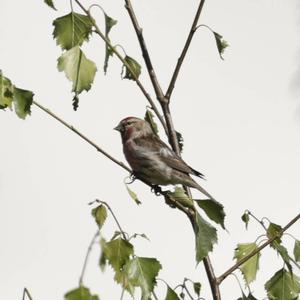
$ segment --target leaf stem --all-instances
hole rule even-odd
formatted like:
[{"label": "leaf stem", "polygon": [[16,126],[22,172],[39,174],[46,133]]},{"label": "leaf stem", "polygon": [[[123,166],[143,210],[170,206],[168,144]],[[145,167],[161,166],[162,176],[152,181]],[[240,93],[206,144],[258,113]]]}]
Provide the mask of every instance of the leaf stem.
[{"label": "leaf stem", "polygon": [[217,282],[219,286],[225,278],[238,268],[244,263],[259,252],[264,248],[270,244],[279,237],[289,228],[296,222],[300,219],[300,213],[295,217],[284,227],[283,227],[281,231],[280,231],[271,238],[270,237],[267,241],[257,248],[252,252],[243,258],[238,262],[231,267],[221,275],[217,278]]},{"label": "leaf stem", "polygon": [[98,199],[95,200],[95,201],[104,205],[107,207],[115,221],[121,233],[124,240],[128,241],[128,238],[127,238],[125,233],[122,228],[116,216],[108,203],[104,201],[102,201]]}]

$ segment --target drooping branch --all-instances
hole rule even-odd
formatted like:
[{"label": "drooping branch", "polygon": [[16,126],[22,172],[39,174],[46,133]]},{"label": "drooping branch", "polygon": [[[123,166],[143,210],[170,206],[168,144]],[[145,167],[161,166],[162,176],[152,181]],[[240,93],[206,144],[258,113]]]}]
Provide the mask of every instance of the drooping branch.
[{"label": "drooping branch", "polygon": [[217,278],[217,283],[220,284],[221,284],[224,279],[233,272],[237,269],[244,263],[250,259],[258,253],[267,246],[269,245],[278,238],[288,229],[296,222],[300,219],[300,213],[295,217],[284,227],[283,227],[281,231],[280,231],[271,238],[270,238],[260,246],[252,252],[243,258],[238,262],[231,267],[221,275]]},{"label": "drooping branch", "polygon": [[165,97],[168,101],[169,103],[171,96],[171,95],[175,86],[176,81],[183,62],[188,50],[195,32],[196,32],[197,25],[200,17],[205,0],[201,0],[198,7],[194,20],[191,27],[190,31],[183,49],[181,54],[178,60],[174,71],[168,88]]}]

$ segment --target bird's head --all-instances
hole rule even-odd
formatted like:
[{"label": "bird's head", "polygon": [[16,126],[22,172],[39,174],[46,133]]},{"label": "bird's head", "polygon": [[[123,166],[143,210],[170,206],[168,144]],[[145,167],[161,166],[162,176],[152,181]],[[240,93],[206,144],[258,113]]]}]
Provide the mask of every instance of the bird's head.
[{"label": "bird's head", "polygon": [[129,139],[133,139],[135,138],[142,137],[153,134],[153,132],[148,122],[147,122],[142,119],[141,119],[134,117],[128,117],[124,119],[120,121],[120,122],[114,129],[120,132],[122,137],[123,141],[125,141]]}]

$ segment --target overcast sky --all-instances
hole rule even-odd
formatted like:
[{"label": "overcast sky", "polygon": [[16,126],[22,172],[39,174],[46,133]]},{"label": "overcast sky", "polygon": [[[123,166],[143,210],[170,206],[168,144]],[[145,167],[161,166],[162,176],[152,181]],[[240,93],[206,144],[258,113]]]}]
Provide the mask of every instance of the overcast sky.
[{"label": "overcast sky", "polygon": [[[232,265],[233,252],[237,243],[252,242],[263,233],[262,228],[252,220],[246,233],[240,218],[246,208],[259,218],[267,217],[273,222],[284,225],[300,211],[300,82],[299,3],[295,0],[229,0],[225,1],[207,0],[200,21],[224,36],[230,46],[225,52],[223,61],[219,59],[213,36],[204,28],[197,32],[174,91],[171,108],[176,129],[184,135],[184,159],[195,168],[206,175],[207,181],[202,183],[225,207],[227,215],[226,223],[229,234],[219,229],[219,242],[211,257],[217,276]],[[127,233],[145,233],[151,240],[135,240],[136,255],[155,257],[164,265],[159,276],[175,287],[185,276],[204,284],[203,296],[211,299],[203,266],[195,267],[193,234],[188,221],[181,213],[166,206],[161,197],[156,197],[138,181],[130,186],[138,195],[142,203],[139,207],[130,199],[123,183],[127,173],[33,105],[32,116],[23,121],[10,111],[0,111],[1,142],[0,195],[0,294],[3,299],[20,300],[23,287],[27,287],[35,300],[62,299],[65,292],[76,287],[87,248],[96,229],[88,204],[96,198],[108,201]],[[125,116],[143,116],[147,103],[134,83],[120,79],[121,64],[112,58],[107,76],[103,76],[104,45],[95,35],[83,49],[87,56],[97,62],[98,72],[91,91],[80,96],[79,111],[73,112],[71,102],[71,84],[56,68],[56,60],[62,52],[52,38],[52,20],[70,12],[69,1],[56,1],[57,12],[50,9],[41,1],[16,1],[0,0],[0,70],[19,87],[32,90],[35,94],[35,99],[72,124],[114,156],[124,161],[120,138],[112,128]],[[195,12],[197,1],[133,1],[160,81],[165,90],[183,45]],[[108,14],[119,21],[112,31],[111,38],[114,44],[121,44],[129,55],[142,62],[141,53],[122,1],[101,1]],[[83,282],[103,299],[118,299],[122,289],[113,283],[110,268],[103,276],[98,267],[99,248],[96,244]],[[267,249],[263,253],[257,282],[251,287],[258,300],[264,297],[263,285],[283,264],[275,253]],[[234,277],[229,278],[220,286],[224,299],[236,299],[241,295]],[[110,217],[104,228],[104,235],[109,238],[117,228]],[[144,67],[141,79],[153,95]],[[104,23],[101,13],[96,8],[93,12],[101,27]],[[300,227],[300,222],[288,231],[299,238]],[[293,239],[287,236],[284,240],[291,250]]]}]

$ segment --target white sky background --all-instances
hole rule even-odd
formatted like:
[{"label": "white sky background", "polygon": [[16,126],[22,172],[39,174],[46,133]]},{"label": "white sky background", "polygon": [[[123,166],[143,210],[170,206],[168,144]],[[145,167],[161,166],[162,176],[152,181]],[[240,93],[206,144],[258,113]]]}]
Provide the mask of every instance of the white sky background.
[{"label": "white sky background", "polygon": [[[300,186],[300,88],[299,2],[293,1],[230,0],[226,1],[207,0],[200,20],[223,35],[230,45],[225,54],[225,62],[219,59],[213,37],[207,30],[203,29],[196,34],[174,91],[171,107],[176,128],[184,135],[184,159],[196,169],[204,173],[208,180],[201,183],[226,207],[228,234],[219,229],[219,242],[211,257],[217,276],[232,265],[233,250],[238,242],[251,242],[264,232],[253,220],[247,233],[239,217],[248,209],[260,218],[264,216],[283,226],[299,212]],[[123,182],[126,173],[72,133],[33,105],[32,116],[22,121],[13,113],[0,111],[1,140],[0,197],[0,293],[2,299],[19,300],[25,285],[35,300],[62,299],[64,293],[77,286],[85,253],[96,228],[87,203],[97,198],[107,201],[116,213],[121,224],[128,233],[145,233],[152,241],[134,240],[137,255],[158,258],[164,267],[159,276],[175,287],[185,276],[204,284],[203,297],[211,298],[202,264],[195,269],[193,234],[189,223],[183,214],[166,206],[162,198],[156,197],[138,181],[131,186],[143,203],[138,208],[127,194]],[[111,60],[107,77],[103,76],[104,45],[95,35],[84,48],[87,56],[97,62],[98,72],[91,91],[80,96],[79,111],[73,112],[71,104],[71,84],[56,68],[56,60],[61,51],[52,39],[52,20],[69,12],[68,1],[56,1],[57,13],[39,1],[17,1],[0,0],[0,68],[17,86],[35,91],[35,100],[46,106],[72,124],[117,158],[124,161],[119,134],[111,129],[125,116],[143,116],[147,103],[134,83],[120,78],[121,64],[115,57]],[[151,1],[141,0],[134,3],[156,71],[164,89],[166,88],[190,26],[198,1]],[[129,55],[142,62],[138,45],[122,1],[102,1],[102,5],[109,15],[120,21],[111,34],[112,41],[123,45]],[[113,283],[110,268],[103,276],[98,267],[99,250],[96,244],[92,253],[84,283],[103,299],[118,299],[122,289]],[[267,249],[263,253],[257,282],[251,287],[255,295],[259,300],[264,297],[263,285],[283,264],[275,253]],[[237,299],[241,294],[234,278],[230,277],[220,286],[224,299]],[[105,237],[110,237],[116,228],[111,217],[104,228]],[[288,231],[299,238],[300,227],[300,222]],[[151,89],[144,67],[141,81]],[[291,249],[293,241],[289,236],[283,239]],[[95,9],[94,14],[103,25],[101,13]]]}]

